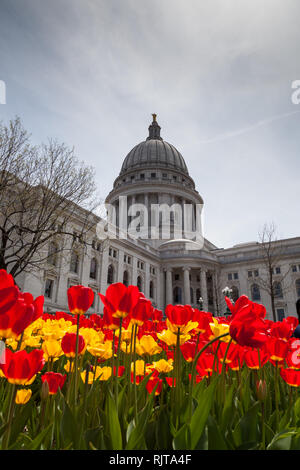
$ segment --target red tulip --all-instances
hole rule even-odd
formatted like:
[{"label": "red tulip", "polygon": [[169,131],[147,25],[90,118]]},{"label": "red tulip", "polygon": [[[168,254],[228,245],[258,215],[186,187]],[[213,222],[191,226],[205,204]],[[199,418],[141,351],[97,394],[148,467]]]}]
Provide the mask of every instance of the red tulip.
[{"label": "red tulip", "polygon": [[17,300],[19,293],[19,289],[15,285],[13,277],[4,270],[0,270],[0,315],[6,312],[11,309],[14,304]]},{"label": "red tulip", "polygon": [[170,387],[176,387],[176,378],[172,377],[165,377],[165,379],[167,383]]},{"label": "red tulip", "polygon": [[270,335],[273,337],[283,339],[287,341],[292,335],[294,329],[292,324],[288,322],[284,321],[279,321],[281,322],[274,322],[271,327],[270,330]]},{"label": "red tulip", "polygon": [[187,362],[191,362],[193,361],[196,354],[196,345],[197,345],[196,341],[186,341],[185,343],[180,346],[181,351],[184,358]]},{"label": "red tulip", "polygon": [[258,369],[264,366],[268,361],[270,357],[270,355],[266,350],[262,348],[263,349],[247,349],[244,354],[244,359],[248,368],[251,369]]},{"label": "red tulip", "polygon": [[232,317],[232,319],[235,315],[241,308],[250,303],[252,303],[248,297],[244,295],[243,295],[233,304],[229,298],[225,296],[225,300],[228,307],[231,313]]},{"label": "red tulip", "polygon": [[105,296],[99,293],[99,295],[109,314],[116,318],[125,318],[133,309],[137,303],[140,297],[140,293],[137,286],[130,286],[126,287],[123,283],[114,283],[107,288]]},{"label": "red tulip", "polygon": [[279,363],[283,363],[283,362],[287,355],[289,350],[289,344],[287,341],[280,339],[272,337],[271,337],[266,344],[265,347],[270,356],[270,362],[273,364]]},{"label": "red tulip", "polygon": [[34,300],[32,295],[28,293],[23,294],[19,292],[17,300],[12,307],[0,316],[0,336],[7,338],[16,338],[32,323],[43,314],[44,297],[40,296]]},{"label": "red tulip", "polygon": [[7,348],[5,351],[4,363],[0,365],[1,370],[7,379],[9,383],[21,385],[27,385],[43,367],[45,363],[45,359],[43,357],[43,351],[36,349],[28,353],[25,350],[14,352]]},{"label": "red tulip", "polygon": [[[146,387],[149,394],[151,394],[153,391],[155,389],[155,395],[159,395],[160,394],[162,390],[163,380],[158,378],[157,376],[152,376],[148,381]],[[155,388],[156,387],[156,390]]]},{"label": "red tulip", "polygon": [[153,323],[160,323],[158,322],[162,321],[163,316],[163,312],[162,311],[157,309],[153,309],[152,313],[151,314],[151,319]]},{"label": "red tulip", "polygon": [[196,334],[197,333],[211,333],[210,325],[208,324],[213,321],[212,318],[212,314],[208,312],[202,311],[197,310],[199,309],[192,309],[192,316],[191,320],[198,323],[198,325],[195,329]]},{"label": "red tulip", "polygon": [[85,314],[87,310],[91,307],[94,299],[94,291],[90,288],[79,285],[77,286],[73,286],[69,288],[67,292],[68,296],[68,300],[69,308],[70,312],[74,315],[81,315]]},{"label": "red tulip", "polygon": [[[61,347],[65,355],[68,357],[74,358],[76,354],[76,333],[66,333],[62,339],[61,343]],[[80,334],[78,337],[78,354],[84,352],[85,347],[85,343],[84,339]]]},{"label": "red tulip", "polygon": [[45,380],[48,384],[49,388],[49,394],[52,395],[56,394],[58,390],[58,388],[62,388],[64,384],[66,379],[66,375],[63,375],[59,373],[49,372],[48,372],[41,376],[42,383],[43,382],[44,384]]},{"label": "red tulip", "polygon": [[191,321],[193,312],[192,313],[192,308],[188,305],[178,305],[172,306],[174,305],[169,304],[166,308],[165,312],[168,319],[173,326],[177,328],[180,328],[184,326],[190,321]]},{"label": "red tulip", "polygon": [[280,371],[280,374],[283,380],[289,385],[295,387],[299,387],[300,385],[300,370],[289,369],[285,369],[283,367]]},{"label": "red tulip", "polygon": [[136,325],[142,326],[144,323],[150,316],[152,312],[153,308],[150,300],[146,299],[142,294],[138,300],[138,301],[131,311],[130,315],[130,319],[133,324],[138,324]]},{"label": "red tulip", "polygon": [[268,339],[267,323],[263,319],[266,313],[264,306],[248,301],[250,302],[234,312],[234,315],[230,323],[230,335],[239,345],[257,348],[261,347]]}]

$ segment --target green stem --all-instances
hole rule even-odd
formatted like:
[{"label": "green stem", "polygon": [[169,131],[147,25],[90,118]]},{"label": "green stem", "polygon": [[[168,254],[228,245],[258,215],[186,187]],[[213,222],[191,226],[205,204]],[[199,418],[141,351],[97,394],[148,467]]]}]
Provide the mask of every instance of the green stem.
[{"label": "green stem", "polygon": [[80,316],[78,313],[77,318],[76,338],[75,363],[75,372],[74,370],[75,376],[74,395],[74,405],[76,405],[77,401],[78,380],[78,360],[79,340],[79,328]]},{"label": "green stem", "polygon": [[11,393],[9,406],[7,422],[7,430],[5,435],[3,439],[2,449],[4,450],[8,449],[11,432],[11,429],[12,421],[14,413],[15,405],[15,399],[17,390],[15,384],[10,384],[11,386]]}]

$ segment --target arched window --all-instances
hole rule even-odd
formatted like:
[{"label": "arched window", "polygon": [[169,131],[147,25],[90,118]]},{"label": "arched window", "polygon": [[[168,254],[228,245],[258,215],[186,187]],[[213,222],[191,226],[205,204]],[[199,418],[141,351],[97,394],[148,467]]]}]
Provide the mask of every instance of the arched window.
[{"label": "arched window", "polygon": [[194,292],[192,287],[190,287],[190,300],[191,304],[194,304]]},{"label": "arched window", "polygon": [[274,282],[274,296],[277,298],[283,298],[283,294],[282,287],[281,283],[279,281],[275,281],[277,282]]},{"label": "arched window", "polygon": [[152,280],[151,280],[149,284],[149,294],[150,298],[154,298],[154,284]]},{"label": "arched window", "polygon": [[239,296],[239,289],[235,286],[231,286],[232,294],[232,299],[235,303],[238,300]]},{"label": "arched window", "polygon": [[138,287],[140,292],[142,292],[143,288],[143,281],[141,276],[138,276],[137,279],[137,287]]},{"label": "arched window", "polygon": [[71,255],[70,270],[70,271],[74,273],[78,273],[79,265],[79,256],[76,251],[72,251]]},{"label": "arched window", "polygon": [[297,279],[295,285],[296,283],[296,293],[298,298],[300,298],[300,279]]},{"label": "arched window", "polygon": [[128,286],[128,271],[125,270],[123,274],[123,284],[126,286]]},{"label": "arched window", "polygon": [[92,258],[90,266],[90,278],[96,280],[97,278],[97,270],[98,264],[96,258]]},{"label": "arched window", "polygon": [[200,304],[200,300],[199,300],[201,297],[201,290],[202,289],[198,288],[196,290],[196,303],[199,304]]},{"label": "arched window", "polygon": [[251,291],[252,301],[260,301],[261,299],[260,289],[258,285],[257,284],[253,284],[251,288]]},{"label": "arched window", "polygon": [[173,301],[174,303],[181,304],[182,302],[182,291],[181,287],[177,286],[173,289]]},{"label": "arched window", "polygon": [[114,281],[114,269],[112,265],[110,265],[108,266],[107,277],[107,282],[108,284],[112,284]]},{"label": "arched window", "polygon": [[48,252],[48,263],[54,266],[58,265],[57,264],[57,254],[58,248],[55,242],[50,242]]}]

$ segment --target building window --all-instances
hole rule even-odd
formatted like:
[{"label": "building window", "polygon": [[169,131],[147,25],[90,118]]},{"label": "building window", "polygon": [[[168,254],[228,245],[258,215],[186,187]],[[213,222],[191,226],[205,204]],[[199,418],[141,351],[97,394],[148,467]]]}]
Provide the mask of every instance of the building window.
[{"label": "building window", "polygon": [[128,256],[127,261],[128,264],[131,264],[131,258],[132,257]]},{"label": "building window", "polygon": [[280,282],[275,282],[274,285],[274,296],[277,298],[283,298],[283,296],[282,287]]},{"label": "building window", "polygon": [[125,270],[123,274],[123,284],[127,287],[129,282],[128,281],[128,277],[129,279],[128,275],[128,271]]},{"label": "building window", "polygon": [[275,269],[275,273],[278,274],[282,273],[281,272],[281,268],[280,267],[276,267]]},{"label": "building window", "polygon": [[156,173],[151,173],[151,177],[152,179],[156,178]]},{"label": "building window", "polygon": [[168,177],[167,173],[162,173],[162,178],[166,178],[165,179]]},{"label": "building window", "polygon": [[234,273],[234,279],[237,280],[238,278],[238,273]]},{"label": "building window", "polygon": [[296,282],[296,293],[298,298],[300,298],[300,279],[297,279]]},{"label": "building window", "polygon": [[141,174],[140,175],[140,179],[143,179],[141,180],[145,179],[145,174],[143,173]]},{"label": "building window", "polygon": [[177,286],[173,289],[173,302],[176,304],[181,304],[182,302],[182,291],[181,287]]},{"label": "building window", "polygon": [[254,272],[254,276],[257,277],[259,276],[259,270],[255,270]]},{"label": "building window", "polygon": [[228,280],[232,280],[232,275],[230,272],[228,275]]},{"label": "building window", "polygon": [[97,278],[97,266],[98,264],[96,259],[94,257],[91,261],[90,268],[90,278],[96,280]]},{"label": "building window", "polygon": [[297,272],[297,267],[298,266],[294,265],[292,267],[292,272]]},{"label": "building window", "polygon": [[235,303],[238,300],[239,296],[239,291],[237,287],[235,286],[231,286],[232,294],[232,298]]},{"label": "building window", "polygon": [[255,301],[260,301],[261,299],[260,289],[258,285],[257,284],[253,284],[251,288],[251,292],[252,300]]},{"label": "building window", "polygon": [[154,285],[152,280],[151,279],[149,286],[149,294],[150,298],[152,298],[153,300],[154,296]]},{"label": "building window", "polygon": [[110,265],[108,266],[107,279],[107,284],[112,284],[114,281],[114,269],[112,265]]},{"label": "building window", "polygon": [[191,304],[194,304],[194,292],[192,286],[190,289],[190,298]]},{"label": "building window", "polygon": [[72,272],[78,274],[79,264],[79,257],[78,255],[74,250],[71,255],[70,270]]},{"label": "building window", "polygon": [[253,273],[251,272],[253,271],[248,271],[248,278],[252,278]]},{"label": "building window", "polygon": [[143,277],[139,276],[137,278],[137,286],[140,292],[141,291],[142,291],[143,284],[142,282],[142,278]]},{"label": "building window", "polygon": [[277,309],[277,317],[278,321],[282,321],[285,317],[285,312],[283,308],[279,308],[281,309]]},{"label": "building window", "polygon": [[46,279],[45,284],[45,288],[44,293],[45,297],[51,299],[52,297],[54,281],[51,279]]},{"label": "building window", "polygon": [[55,266],[57,265],[57,253],[58,249],[57,245],[53,242],[50,242],[49,246],[48,255],[48,260],[47,260],[50,265]]},{"label": "building window", "polygon": [[177,281],[181,280],[180,279],[180,275],[179,274],[175,274],[174,276],[174,280]]},{"label": "building window", "polygon": [[196,291],[196,303],[199,304],[200,304],[201,292],[200,288],[197,288]]}]

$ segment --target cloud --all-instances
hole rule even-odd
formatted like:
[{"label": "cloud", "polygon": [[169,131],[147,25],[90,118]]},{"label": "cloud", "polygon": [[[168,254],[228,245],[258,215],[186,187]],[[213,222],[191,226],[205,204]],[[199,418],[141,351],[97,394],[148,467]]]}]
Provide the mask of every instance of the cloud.
[{"label": "cloud", "polygon": [[275,214],[278,227],[285,237],[299,235],[300,225],[294,215],[298,213],[299,185],[294,179],[300,170],[299,151],[298,108],[291,103],[291,82],[300,78],[300,69],[297,61],[300,32],[295,18],[299,17],[300,7],[298,0],[233,1],[213,0],[202,2],[195,0],[151,0],[53,0],[47,3],[36,0],[27,0],[25,9],[23,0],[1,0],[0,30],[1,52],[1,77],[7,85],[7,105],[0,107],[1,117],[6,120],[19,114],[37,142],[53,135],[75,147],[79,157],[95,167],[99,190],[104,198],[110,190],[126,155],[135,144],[145,139],[152,112],[157,112],[163,137],[181,151],[206,205],[206,236],[219,246],[255,239],[260,225]]}]

